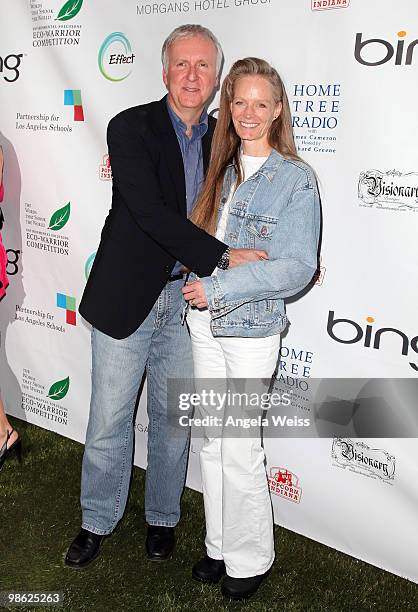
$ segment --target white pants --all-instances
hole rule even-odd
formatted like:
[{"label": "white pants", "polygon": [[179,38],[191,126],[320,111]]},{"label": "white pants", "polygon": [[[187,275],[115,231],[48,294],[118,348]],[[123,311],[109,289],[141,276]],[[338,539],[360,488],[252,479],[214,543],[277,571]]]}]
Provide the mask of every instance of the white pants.
[{"label": "white pants", "polygon": [[[228,576],[242,578],[262,574],[270,568],[274,559],[273,517],[265,467],[265,456],[260,436],[239,438],[230,436],[211,437],[205,432],[204,445],[200,454],[200,459],[206,523],[206,537],[205,542],[208,556],[214,559],[224,559]],[[275,368],[280,344],[280,335],[263,338],[225,337],[214,338],[211,332],[209,312],[190,309],[187,320],[191,333],[195,378],[270,378]],[[219,417],[223,412],[207,409],[206,413]]]}]

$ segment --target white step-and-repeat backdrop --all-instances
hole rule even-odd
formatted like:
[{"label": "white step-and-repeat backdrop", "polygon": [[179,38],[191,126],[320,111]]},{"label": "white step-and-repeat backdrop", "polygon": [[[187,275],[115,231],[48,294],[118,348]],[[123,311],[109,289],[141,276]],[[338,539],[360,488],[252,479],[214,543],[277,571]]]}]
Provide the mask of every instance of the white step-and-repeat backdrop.
[{"label": "white step-and-repeat backdrop", "polygon": [[[168,32],[182,23],[200,23],[214,30],[225,50],[224,74],[235,59],[251,55],[268,59],[284,77],[291,104],[299,154],[312,164],[321,180],[324,222],[320,276],[308,295],[287,305],[291,326],[282,343],[281,381],[301,392],[313,377],[417,377],[418,361],[416,305],[418,300],[416,277],[418,214],[417,98],[418,90],[418,6],[408,0],[183,0],[128,0],[116,3],[112,0],[2,0],[0,11],[0,142],[5,156],[4,242],[8,253],[10,286],[1,306],[0,387],[9,414],[83,442],[89,407],[91,358],[89,329],[77,311],[111,199],[111,169],[108,162],[105,137],[108,120],[124,108],[159,98],[165,93],[161,77],[160,47]],[[415,439],[266,439],[266,450],[276,522],[418,583],[418,494],[417,445]],[[142,397],[136,425],[136,464],[145,466],[147,418]],[[198,440],[193,441],[188,483],[199,489]],[[117,278],[109,278],[109,291],[117,291]],[[121,266],[126,265],[123,252],[114,252]]]}]

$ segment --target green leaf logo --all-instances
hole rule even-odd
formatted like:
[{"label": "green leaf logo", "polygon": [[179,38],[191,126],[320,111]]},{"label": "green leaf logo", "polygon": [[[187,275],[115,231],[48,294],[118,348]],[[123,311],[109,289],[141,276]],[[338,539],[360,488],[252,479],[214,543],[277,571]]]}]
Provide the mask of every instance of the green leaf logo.
[{"label": "green leaf logo", "polygon": [[69,219],[70,215],[70,201],[65,206],[53,213],[50,219],[48,229],[55,231],[57,231],[61,229],[65,226]]},{"label": "green leaf logo", "polygon": [[76,16],[80,10],[82,6],[83,0],[68,0],[62,7],[57,15],[56,20],[65,21],[69,20]]},{"label": "green leaf logo", "polygon": [[68,376],[67,378],[56,382],[52,384],[49,390],[47,397],[54,400],[60,400],[65,397],[68,392],[70,384],[70,380]]}]

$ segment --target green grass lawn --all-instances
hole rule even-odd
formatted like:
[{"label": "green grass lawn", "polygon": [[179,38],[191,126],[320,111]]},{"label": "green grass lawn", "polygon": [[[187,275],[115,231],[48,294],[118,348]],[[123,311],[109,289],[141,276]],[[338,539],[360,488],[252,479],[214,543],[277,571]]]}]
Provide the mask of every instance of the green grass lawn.
[{"label": "green grass lawn", "polygon": [[[203,585],[190,579],[191,567],[204,553],[204,518],[202,496],[187,488],[182,500],[183,517],[176,531],[177,545],[174,557],[169,561],[160,564],[147,561],[144,551],[145,526],[144,519],[144,471],[135,467],[129,502],[124,519],[112,536],[104,541],[100,557],[88,569],[75,571],[63,566],[63,559],[67,548],[80,527],[79,484],[83,446],[53,433],[13,419],[23,441],[23,463],[19,466],[15,458],[6,463],[0,475],[0,591],[63,591],[64,597],[63,610],[103,612],[111,611],[192,612],[241,610],[261,612],[274,611],[355,612],[370,611],[418,611],[418,586],[402,579],[282,528],[276,527],[276,560],[271,574],[254,597],[246,602],[229,602],[221,596],[219,586]],[[52,608],[25,608],[46,611]]]}]

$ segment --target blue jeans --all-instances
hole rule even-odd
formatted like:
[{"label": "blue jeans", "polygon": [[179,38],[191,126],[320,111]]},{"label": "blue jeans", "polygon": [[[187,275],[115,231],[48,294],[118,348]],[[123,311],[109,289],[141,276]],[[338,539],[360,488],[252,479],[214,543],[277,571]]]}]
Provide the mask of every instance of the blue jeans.
[{"label": "blue jeans", "polygon": [[145,517],[148,524],[174,527],[180,519],[180,499],[184,486],[188,455],[190,432],[186,427],[183,435],[172,435],[167,424],[167,413],[179,407],[167,405],[167,378],[193,377],[193,370],[190,340],[186,326],[179,323],[184,302],[181,291],[184,281],[178,280],[167,283],[146,319],[133,334],[122,340],[114,339],[93,328],[92,335],[92,395],[83,461],[81,487],[82,527],[94,533],[103,535],[111,533],[124,513],[129,489],[133,455],[133,420],[138,391],[145,368],[147,372],[148,448],[145,497]]}]

